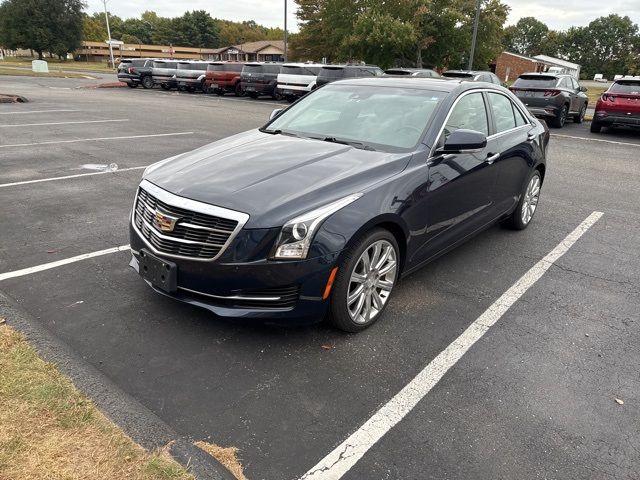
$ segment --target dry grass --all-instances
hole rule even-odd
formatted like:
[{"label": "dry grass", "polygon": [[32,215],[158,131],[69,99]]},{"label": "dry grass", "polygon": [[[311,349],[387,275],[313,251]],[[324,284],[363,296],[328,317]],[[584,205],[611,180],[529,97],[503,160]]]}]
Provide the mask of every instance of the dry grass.
[{"label": "dry grass", "polygon": [[21,335],[5,325],[0,325],[0,480],[46,480],[50,479],[89,480],[121,479],[126,480],[193,480],[192,476],[163,452],[149,453],[136,444],[109,420],[51,364],[43,361]]},{"label": "dry grass", "polygon": [[98,78],[87,74],[67,72],[51,71],[48,73],[34,72],[30,70],[15,68],[9,68],[3,67],[0,63],[0,75],[24,76],[37,77],[71,78],[95,79]]},{"label": "dry grass", "polygon": [[211,455],[230,471],[234,475],[237,480],[247,480],[243,472],[243,468],[239,458],[238,457],[238,449],[234,447],[225,448],[220,446],[202,441],[197,441],[195,445]]},{"label": "dry grass", "polygon": [[599,97],[607,90],[608,86],[599,86],[597,87],[588,87],[588,89],[586,93],[588,96],[589,102],[589,106],[594,108],[596,104]]}]

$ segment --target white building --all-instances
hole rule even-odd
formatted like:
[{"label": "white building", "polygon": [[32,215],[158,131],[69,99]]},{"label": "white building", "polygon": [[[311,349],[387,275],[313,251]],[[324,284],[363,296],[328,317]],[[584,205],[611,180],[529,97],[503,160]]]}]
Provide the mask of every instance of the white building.
[{"label": "white building", "polygon": [[538,55],[533,57],[533,58],[545,63],[545,64],[550,65],[550,71],[553,71],[557,73],[564,73],[569,74],[573,76],[577,79],[579,79],[580,71],[580,65],[556,58],[544,55]]}]

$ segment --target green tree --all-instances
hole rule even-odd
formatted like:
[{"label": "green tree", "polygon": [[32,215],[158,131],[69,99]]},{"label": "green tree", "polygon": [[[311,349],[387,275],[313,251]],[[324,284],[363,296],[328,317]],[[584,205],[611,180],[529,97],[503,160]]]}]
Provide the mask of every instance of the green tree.
[{"label": "green tree", "polygon": [[351,34],[346,37],[342,43],[341,50],[344,56],[357,60],[365,59],[386,69],[393,64],[395,60],[402,57],[404,52],[415,44],[415,32],[413,27],[410,23],[406,23],[386,12],[378,12],[372,9],[363,13],[357,18]]},{"label": "green tree", "polygon": [[175,19],[175,23],[184,41],[183,45],[186,46],[202,48],[215,48],[218,44],[218,33],[216,21],[211,17],[209,13],[203,10],[195,10],[191,12],[187,12],[181,17]]},{"label": "green tree", "polygon": [[82,34],[82,40],[89,41],[102,42],[108,39],[106,24],[98,21],[94,18],[90,16],[85,15],[83,19]]},{"label": "green tree", "polygon": [[523,55],[531,56],[540,54],[546,37],[549,32],[547,25],[533,17],[522,17],[515,25],[505,28],[504,33],[504,46],[506,50]]},{"label": "green tree", "polygon": [[2,5],[2,15],[0,15],[0,29],[4,43],[11,48],[20,48],[31,49],[37,52],[40,59],[42,60],[44,52],[51,52],[63,57],[80,46],[83,24],[83,4],[81,0],[6,0]]}]

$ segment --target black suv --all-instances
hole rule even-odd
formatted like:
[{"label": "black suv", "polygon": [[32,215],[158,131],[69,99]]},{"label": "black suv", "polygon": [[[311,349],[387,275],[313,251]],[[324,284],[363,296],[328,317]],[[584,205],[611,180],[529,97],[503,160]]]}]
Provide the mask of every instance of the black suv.
[{"label": "black suv", "polygon": [[337,80],[349,78],[374,77],[382,76],[384,72],[378,66],[372,65],[326,65],[321,68],[316,81],[316,87],[319,87],[323,85]]},{"label": "black suv", "polygon": [[448,70],[442,74],[443,77],[450,78],[460,79],[472,81],[479,81],[491,83],[498,85],[502,85],[501,80],[494,73],[487,71],[458,70],[457,70]]},{"label": "black suv", "polygon": [[262,95],[266,95],[271,96],[277,100],[281,99],[281,95],[277,90],[277,78],[282,65],[281,63],[267,63],[254,62],[245,64],[242,70],[240,78],[242,91],[254,99]]},{"label": "black suv", "polygon": [[588,89],[580,86],[579,82],[571,75],[563,74],[535,73],[526,73],[519,76],[512,85],[510,89],[527,107],[531,113],[540,118],[548,119],[551,126],[558,128],[563,127],[568,117],[572,116],[575,123],[582,123],[588,104],[588,97],[584,92]]},{"label": "black suv", "polygon": [[152,75],[153,59],[122,59],[118,66],[117,73],[118,80],[125,83],[131,88],[136,88],[138,85],[142,85],[146,90],[154,87],[154,81]]}]

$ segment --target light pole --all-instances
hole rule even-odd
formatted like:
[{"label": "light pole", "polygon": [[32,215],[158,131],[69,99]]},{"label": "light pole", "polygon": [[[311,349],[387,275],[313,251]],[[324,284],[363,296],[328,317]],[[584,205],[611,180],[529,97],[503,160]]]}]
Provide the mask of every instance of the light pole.
[{"label": "light pole", "polygon": [[107,0],[103,0],[105,14],[107,31],[108,33],[108,40],[110,55],[111,64],[112,68],[115,68],[114,61],[113,53],[112,42],[110,31],[109,21],[106,3],[107,3]]},{"label": "light pole", "polygon": [[287,20],[287,0],[284,0],[284,61],[287,62],[288,50],[288,44],[287,46],[288,41]]},{"label": "light pole", "polygon": [[468,65],[468,70],[472,70],[476,44],[477,39],[477,35],[479,20],[481,4],[481,0],[477,0],[475,16],[474,23],[471,48]]}]

